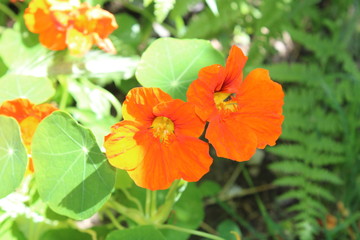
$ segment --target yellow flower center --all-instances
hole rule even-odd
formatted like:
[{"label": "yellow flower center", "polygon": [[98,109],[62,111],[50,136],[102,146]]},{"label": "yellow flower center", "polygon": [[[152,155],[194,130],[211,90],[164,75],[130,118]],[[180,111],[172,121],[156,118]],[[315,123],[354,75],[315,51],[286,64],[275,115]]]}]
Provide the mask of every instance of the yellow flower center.
[{"label": "yellow flower center", "polygon": [[231,93],[217,92],[215,93],[214,94],[214,101],[218,110],[222,110],[232,112],[234,112],[238,110],[238,103],[234,100],[233,99],[234,94]]},{"label": "yellow flower center", "polygon": [[169,118],[160,116],[162,117],[156,117],[153,122],[151,126],[154,137],[159,138],[160,142],[163,143],[167,143],[169,142],[169,138],[174,134],[174,123]]}]

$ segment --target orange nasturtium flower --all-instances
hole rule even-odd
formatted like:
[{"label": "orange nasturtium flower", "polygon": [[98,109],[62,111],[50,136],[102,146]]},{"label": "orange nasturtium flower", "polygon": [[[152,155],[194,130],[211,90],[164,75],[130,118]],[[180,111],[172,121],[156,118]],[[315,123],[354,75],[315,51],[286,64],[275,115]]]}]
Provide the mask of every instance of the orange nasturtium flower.
[{"label": "orange nasturtium flower", "polygon": [[82,3],[78,0],[32,0],[29,5],[24,14],[25,23],[29,31],[39,34],[40,43],[51,50],[62,50],[68,47],[71,55],[78,56],[84,55],[94,44],[105,51],[111,53],[117,53],[111,41],[108,37],[118,26],[114,17],[110,12],[102,9],[98,6],[94,7],[90,7],[87,3]]},{"label": "orange nasturtium flower", "polygon": [[216,64],[202,68],[198,75],[198,79],[193,82],[190,86],[187,93],[188,102],[194,103],[196,112],[203,121],[208,121],[209,123],[205,136],[214,147],[218,156],[238,161],[245,161],[250,159],[255,152],[257,148],[263,149],[267,145],[273,146],[281,133],[281,125],[283,121],[282,108],[284,95],[281,85],[271,80],[267,70],[259,68],[251,71],[247,77],[243,80],[243,67],[248,59],[238,47],[232,46],[226,63],[226,67]]},{"label": "orange nasturtium flower", "polygon": [[[32,103],[27,99],[20,98],[15,100],[5,101],[0,107],[0,115],[3,115],[15,118],[20,126],[22,139],[25,146],[29,155],[31,155],[31,144],[32,138],[37,127],[41,120],[50,114],[54,111],[59,110],[51,104],[44,104],[36,105]],[[34,172],[33,164],[30,156],[28,166],[28,172]]]},{"label": "orange nasturtium flower", "polygon": [[104,146],[106,150],[106,154],[111,164],[116,167],[122,169],[127,170],[129,175],[135,182],[138,186],[152,190],[167,189],[175,179],[182,179],[192,182],[197,181],[208,171],[213,159],[209,155],[209,145],[197,138],[202,134],[204,128],[204,124],[195,113],[194,106],[181,100],[176,99],[172,99],[170,95],[157,88],[133,88],[128,94],[123,104],[123,114],[124,120],[112,126],[111,133],[105,137],[105,141]]}]

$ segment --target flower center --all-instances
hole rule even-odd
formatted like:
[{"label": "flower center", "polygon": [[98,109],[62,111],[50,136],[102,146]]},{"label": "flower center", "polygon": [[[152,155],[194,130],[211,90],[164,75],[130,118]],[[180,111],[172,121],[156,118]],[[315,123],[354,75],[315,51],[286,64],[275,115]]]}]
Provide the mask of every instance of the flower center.
[{"label": "flower center", "polygon": [[217,109],[226,111],[233,112],[237,111],[238,107],[238,103],[234,100],[233,99],[234,94],[233,93],[217,92],[215,93],[214,94],[214,101]]},{"label": "flower center", "polygon": [[160,116],[155,118],[151,126],[153,135],[154,137],[159,138],[159,139],[161,143],[167,143],[169,142],[169,138],[174,134],[174,123],[169,118]]}]

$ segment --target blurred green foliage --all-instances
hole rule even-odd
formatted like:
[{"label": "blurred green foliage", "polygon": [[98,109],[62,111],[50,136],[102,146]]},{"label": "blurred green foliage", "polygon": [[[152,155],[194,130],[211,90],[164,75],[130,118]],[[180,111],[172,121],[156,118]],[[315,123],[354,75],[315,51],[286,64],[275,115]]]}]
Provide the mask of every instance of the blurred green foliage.
[{"label": "blurred green foliage", "polygon": [[[54,52],[43,48],[38,42],[37,35],[28,32],[21,17],[29,1],[13,3],[0,0],[0,103],[8,99],[26,96],[37,104],[49,100],[57,103],[61,109],[72,113],[75,118],[95,133],[97,142],[101,147],[103,138],[111,125],[120,120],[121,101],[130,89],[140,85],[162,87],[175,97],[184,98],[187,86],[196,77],[195,70],[188,72],[187,63],[201,55],[202,61],[196,63],[196,68],[216,63],[223,63],[224,59],[218,51],[225,56],[233,43],[239,45],[249,57],[244,74],[257,67],[269,69],[272,79],[283,84],[285,95],[283,134],[275,147],[266,149],[267,153],[262,164],[270,163],[267,167],[276,174],[274,185],[281,187],[281,196],[273,196],[272,201],[282,211],[276,212],[266,208],[262,199],[256,193],[254,199],[264,225],[261,229],[248,218],[239,214],[234,206],[219,197],[225,194],[218,183],[210,181],[189,185],[176,205],[168,222],[178,227],[199,228],[205,216],[203,200],[211,199],[231,219],[217,222],[212,230],[227,239],[236,239],[229,232],[234,231],[245,239],[360,239],[360,163],[360,120],[360,70],[360,4],[358,0],[265,0],[261,1],[229,0],[87,0],[92,5],[99,4],[113,12],[120,27],[110,37],[118,51],[118,55],[109,55],[98,50],[92,50],[82,58],[70,57],[66,51]],[[20,225],[35,223],[34,216],[19,220],[0,212],[0,238],[15,239],[36,238],[41,232],[30,229],[20,229]],[[127,174],[118,173],[113,197],[122,200],[126,206],[135,208],[145,202],[145,190],[132,186]],[[147,225],[127,231],[117,231],[108,235],[108,239],[133,236],[140,230],[163,239],[188,239],[190,234],[176,232],[169,229],[157,230]],[[54,229],[50,222],[45,222],[51,230],[44,233],[39,239],[58,239],[62,237],[76,236],[80,239],[89,239],[89,234],[75,230],[74,226],[61,220],[61,229]],[[35,198],[43,204],[36,194],[32,193],[29,200],[19,200],[19,204],[27,211],[36,212],[31,204]],[[113,222],[105,222],[104,229],[91,229],[103,237],[114,228]],[[189,45],[181,46],[173,39],[155,40],[161,37],[171,37],[181,39],[200,38],[204,40],[187,40]],[[244,178],[250,187],[255,187],[250,175],[243,169]],[[116,220],[129,226],[135,226],[134,221],[120,217]],[[180,80],[180,84],[175,90],[168,80]],[[100,210],[101,218],[110,218],[108,212]],[[208,50],[199,55],[197,44]],[[149,64],[153,67],[149,70],[137,67]],[[158,195],[158,199],[165,199],[166,190]],[[330,226],[329,217],[334,217],[337,221]],[[179,72],[170,72],[174,65]],[[88,190],[94,190],[97,185],[91,185]],[[67,172],[67,165],[63,165],[63,172]],[[43,186],[51,187],[51,180]],[[104,196],[110,193],[111,189],[106,189]],[[65,184],[62,191],[68,191]]]}]

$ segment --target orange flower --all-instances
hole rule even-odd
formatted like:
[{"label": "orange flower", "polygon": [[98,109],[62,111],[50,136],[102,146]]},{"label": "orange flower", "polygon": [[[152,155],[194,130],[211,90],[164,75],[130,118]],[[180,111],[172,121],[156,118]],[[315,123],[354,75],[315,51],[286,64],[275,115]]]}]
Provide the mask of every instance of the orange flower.
[{"label": "orange flower", "polygon": [[208,152],[209,151],[208,144],[198,139],[202,133],[204,128],[204,124],[196,115],[192,104],[186,103],[178,99],[174,100],[167,94],[157,88],[134,88],[129,92],[123,105],[123,113],[124,121],[118,123],[112,126],[111,133],[105,137],[105,144],[106,154],[111,164],[116,167],[127,170],[130,176],[138,186],[154,190],[164,189],[168,188],[175,179],[183,179],[190,182],[197,181],[209,170],[212,160]]},{"label": "orange flower", "polygon": [[52,50],[62,50],[68,47],[71,55],[79,56],[83,55],[95,44],[105,51],[111,53],[117,53],[111,41],[108,37],[118,26],[114,17],[111,13],[102,9],[98,6],[94,7],[90,7],[87,3],[81,3],[77,0],[32,0],[29,5],[24,14],[25,24],[31,32],[40,34],[39,39],[42,45]]},{"label": "orange flower", "polygon": [[[49,104],[45,104],[35,105],[27,99],[22,99],[17,99],[4,102],[0,107],[0,115],[3,115],[15,118],[20,126],[23,142],[26,147],[29,154],[31,154],[31,143],[33,135],[37,127],[41,120],[50,114],[57,109],[53,105]],[[30,156],[28,166],[28,171],[34,172],[33,164]]]},{"label": "orange flower", "polygon": [[247,60],[247,58],[238,47],[233,46],[231,50],[225,67],[216,64],[201,69],[197,79],[190,86],[187,93],[188,102],[194,103],[196,112],[203,121],[208,121],[209,123],[205,136],[214,147],[218,156],[238,161],[248,161],[255,152],[257,147],[263,149],[267,145],[273,146],[281,133],[281,125],[283,121],[282,108],[284,95],[281,85],[272,81],[267,70],[259,68],[254,70],[243,80],[243,75],[242,70]]}]

